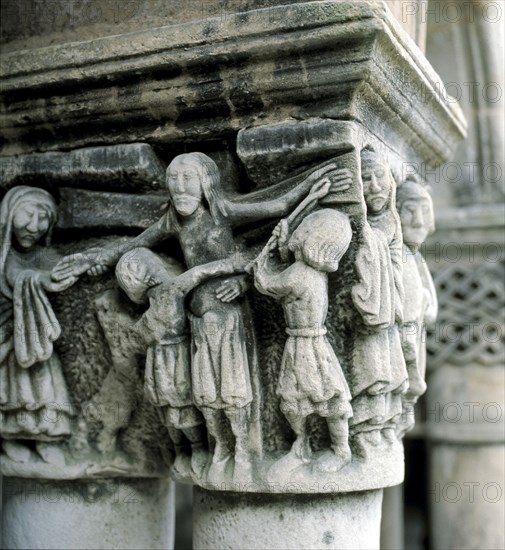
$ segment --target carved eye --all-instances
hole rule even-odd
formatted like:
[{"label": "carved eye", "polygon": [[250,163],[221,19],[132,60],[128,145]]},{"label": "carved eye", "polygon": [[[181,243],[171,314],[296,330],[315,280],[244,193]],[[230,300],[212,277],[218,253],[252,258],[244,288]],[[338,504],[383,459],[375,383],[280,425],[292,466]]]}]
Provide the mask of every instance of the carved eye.
[{"label": "carved eye", "polygon": [[34,215],[35,211],[35,209],[33,207],[29,206],[25,206],[24,210],[27,215],[31,217],[32,216]]}]

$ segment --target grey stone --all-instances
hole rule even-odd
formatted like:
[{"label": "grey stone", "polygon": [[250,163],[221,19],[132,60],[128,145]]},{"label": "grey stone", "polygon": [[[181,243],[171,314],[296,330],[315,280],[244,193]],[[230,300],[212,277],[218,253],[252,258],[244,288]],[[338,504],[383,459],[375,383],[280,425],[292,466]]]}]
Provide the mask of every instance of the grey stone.
[{"label": "grey stone", "polygon": [[[252,11],[242,17],[224,18],[216,17],[183,25],[163,27],[86,42],[52,46],[44,49],[20,51],[4,55],[0,63],[3,76],[3,151],[7,154],[59,148],[70,140],[75,147],[101,143],[118,143],[144,140],[154,143],[190,142],[231,137],[241,128],[317,117],[360,121],[384,142],[390,143],[410,161],[434,166],[448,159],[454,142],[464,135],[465,123],[457,104],[441,97],[438,77],[409,38],[402,31],[385,5],[380,3],[327,1],[303,3]],[[307,73],[303,81],[298,77],[302,69]],[[381,69],[388,65],[388,74]]]},{"label": "grey stone", "polygon": [[[429,277],[415,264],[410,265],[414,290],[405,298],[401,225],[395,201],[420,163],[432,168],[447,160],[466,129],[458,106],[435,92],[440,80],[384,3],[323,1],[255,9],[230,18],[211,18],[173,26],[142,29],[137,32],[66,44],[63,32],[46,48],[15,51],[16,43],[0,61],[4,73],[2,151],[8,192],[2,200],[2,316],[9,328],[2,343],[12,393],[22,394],[42,381],[56,402],[71,403],[58,417],[67,424],[55,437],[42,436],[36,418],[27,426],[2,400],[0,432],[6,443],[0,462],[5,476],[48,480],[75,480],[74,485],[105,488],[112,478],[121,484],[159,484],[159,498],[165,503],[167,476],[198,486],[196,546],[241,547],[253,541],[264,547],[378,547],[382,488],[398,485],[403,480],[402,404],[421,395],[413,380],[424,376],[421,341],[409,348],[400,334],[410,302],[429,291]],[[410,197],[399,205],[405,232],[404,245],[416,255],[425,235],[417,243],[403,208]],[[81,513],[87,526],[102,512],[100,506],[82,509],[74,502],[67,514]],[[426,321],[426,309],[414,307],[415,323]],[[52,368],[53,378],[35,375],[37,366]],[[31,399],[17,406],[31,419]],[[13,500],[16,518],[30,509]],[[276,537],[260,527],[267,516]],[[19,525],[8,536],[19,537]],[[12,199],[23,194],[23,205]]]},{"label": "grey stone", "polygon": [[382,494],[381,490],[337,495],[288,495],[270,496],[268,500],[259,495],[233,494],[195,489],[194,494],[194,549],[205,549],[262,548],[276,550],[305,548],[314,550],[323,548],[334,549],[340,548],[369,550],[379,548],[380,523],[379,519]]},{"label": "grey stone", "polygon": [[136,143],[109,147],[92,147],[65,152],[39,154],[39,153],[1,158],[2,187],[7,189],[21,182],[25,184],[34,182],[38,185],[50,185],[60,187],[70,186],[99,190],[145,191],[150,190],[155,191],[163,187],[165,168],[150,146],[142,143]]},{"label": "grey stone", "polygon": [[44,481],[13,477],[5,477],[3,490],[2,543],[3,548],[108,549],[112,550],[117,548],[132,549],[144,548],[154,550],[169,548],[173,539],[174,523],[171,511],[174,505],[174,491],[170,480],[130,480],[112,479],[100,481]]}]

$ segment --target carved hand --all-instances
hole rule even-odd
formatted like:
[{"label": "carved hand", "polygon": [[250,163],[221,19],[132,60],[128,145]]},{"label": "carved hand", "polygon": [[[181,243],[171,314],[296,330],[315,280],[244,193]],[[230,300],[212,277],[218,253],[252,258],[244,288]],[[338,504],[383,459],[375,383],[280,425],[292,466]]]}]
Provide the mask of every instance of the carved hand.
[{"label": "carved hand", "polygon": [[328,172],[325,177],[329,179],[331,183],[331,192],[341,192],[346,190],[350,188],[353,180],[351,171],[347,168],[343,168]]},{"label": "carved hand", "polygon": [[113,251],[103,248],[95,247],[89,249],[84,252],[66,256],[59,261],[57,265],[53,268],[52,275],[53,280],[59,281],[69,276],[74,276],[78,277],[84,273],[94,276],[100,275],[108,270],[108,266],[113,264],[115,259]]},{"label": "carved hand", "polygon": [[235,278],[237,277],[225,280],[218,288],[216,292],[216,297],[223,302],[231,302],[242,294],[244,290],[243,285],[242,278]]},{"label": "carved hand", "polygon": [[61,281],[70,276],[79,276],[86,272],[90,267],[89,259],[83,253],[77,253],[75,254],[67,255],[60,260],[53,269],[51,275],[53,281]]},{"label": "carved hand", "polygon": [[332,185],[332,182],[329,177],[324,177],[323,179],[313,185],[309,193],[310,198],[314,200],[318,200],[323,197],[327,195]]},{"label": "carved hand", "polygon": [[[276,239],[276,243],[279,248],[285,246],[288,240],[288,234],[289,228],[287,220],[283,219],[276,225],[273,231],[270,241],[271,239],[273,243],[273,237],[277,238]],[[274,246],[271,250],[275,250]]]},{"label": "carved hand", "polygon": [[53,280],[52,275],[48,273],[45,273],[40,276],[40,281],[45,290],[49,292],[61,292],[66,290],[72,286],[78,280],[78,276],[71,275],[57,281]]}]

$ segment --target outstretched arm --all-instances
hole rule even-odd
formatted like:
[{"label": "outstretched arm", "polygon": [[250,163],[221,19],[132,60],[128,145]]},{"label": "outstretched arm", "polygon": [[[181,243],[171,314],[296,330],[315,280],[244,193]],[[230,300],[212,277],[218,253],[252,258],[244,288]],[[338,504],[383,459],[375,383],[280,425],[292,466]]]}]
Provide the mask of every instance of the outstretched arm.
[{"label": "outstretched arm", "polygon": [[[248,200],[254,200],[254,202],[245,202],[239,199],[225,200],[224,204],[230,224],[237,225],[269,218],[283,217],[307,194],[315,183],[325,180],[331,183],[331,192],[339,192],[344,191],[352,185],[352,175],[348,169],[337,169],[335,163],[331,162],[309,173],[289,179],[263,190],[251,193],[247,196]],[[270,199],[271,195],[282,193],[276,199]]]},{"label": "outstretched arm", "polygon": [[184,294],[188,293],[194,288],[206,280],[210,278],[241,273],[244,273],[247,263],[244,257],[238,255],[225,259],[212,262],[192,268],[177,277],[175,283]]},{"label": "outstretched arm", "polygon": [[155,224],[151,226],[135,238],[120,244],[114,244],[102,247],[93,247],[81,253],[68,255],[61,259],[53,269],[52,274],[53,280],[60,281],[68,277],[73,276],[77,277],[85,273],[95,276],[103,273],[116,264],[120,257],[124,254],[138,247],[145,247],[149,248],[170,236],[171,232],[166,225],[166,217],[164,216]]}]

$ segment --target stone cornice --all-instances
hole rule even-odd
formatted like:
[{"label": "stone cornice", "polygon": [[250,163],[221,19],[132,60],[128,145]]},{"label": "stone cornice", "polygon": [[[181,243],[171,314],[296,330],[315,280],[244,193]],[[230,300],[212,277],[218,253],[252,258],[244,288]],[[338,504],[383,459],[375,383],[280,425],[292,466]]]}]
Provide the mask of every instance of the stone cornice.
[{"label": "stone cornice", "polygon": [[391,15],[383,3],[322,1],[271,8],[122,35],[7,54],[1,60],[2,84],[3,154],[68,148],[70,138],[73,147],[144,140],[161,143],[234,137],[240,128],[276,123],[289,117],[300,120],[312,117],[364,121],[380,141],[388,141],[398,155],[429,166],[437,165],[449,158],[455,142],[465,134],[465,123],[459,107],[443,98],[439,79],[416,46]]}]

